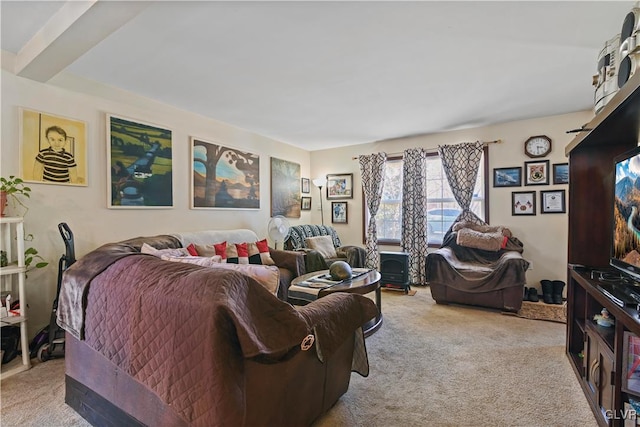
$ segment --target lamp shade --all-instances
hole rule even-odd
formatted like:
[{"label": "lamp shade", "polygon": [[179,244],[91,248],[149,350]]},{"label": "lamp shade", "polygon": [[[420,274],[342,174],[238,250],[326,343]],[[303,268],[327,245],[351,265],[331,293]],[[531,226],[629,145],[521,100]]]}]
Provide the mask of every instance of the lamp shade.
[{"label": "lamp shade", "polygon": [[324,178],[316,178],[312,180],[312,181],[315,186],[320,187],[325,186],[326,182],[326,179]]}]

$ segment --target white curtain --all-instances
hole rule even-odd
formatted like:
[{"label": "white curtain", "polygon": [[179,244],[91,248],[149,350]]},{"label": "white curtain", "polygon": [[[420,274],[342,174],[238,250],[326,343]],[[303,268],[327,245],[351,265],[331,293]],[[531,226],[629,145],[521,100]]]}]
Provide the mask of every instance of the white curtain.
[{"label": "white curtain", "polygon": [[409,278],[411,284],[426,284],[425,264],[428,246],[426,215],[427,206],[426,177],[427,151],[421,148],[406,149],[403,154],[403,182],[402,205],[402,225],[401,246],[403,251],[409,253]]},{"label": "white curtain", "polygon": [[386,153],[376,153],[369,155],[361,155],[358,157],[362,179],[362,184],[365,198],[370,216],[366,236],[366,257],[365,266],[368,268],[378,268],[379,264],[379,257],[377,241],[377,237],[376,216],[378,211],[383,190],[386,160]]}]

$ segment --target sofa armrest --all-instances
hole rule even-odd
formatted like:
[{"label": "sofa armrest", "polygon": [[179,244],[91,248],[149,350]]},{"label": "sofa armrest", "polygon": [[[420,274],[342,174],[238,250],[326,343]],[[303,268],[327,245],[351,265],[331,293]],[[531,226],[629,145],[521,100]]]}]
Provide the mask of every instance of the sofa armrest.
[{"label": "sofa armrest", "polygon": [[305,262],[305,252],[284,250],[280,250],[269,248],[269,251],[272,258],[277,266],[289,270],[293,275],[293,277],[297,277],[306,273]]},{"label": "sofa armrest", "polygon": [[316,343],[322,360],[326,360],[339,346],[359,328],[368,321],[378,315],[378,310],[376,305],[370,298],[357,294],[341,292],[335,292],[318,299],[304,306],[298,307],[298,311],[308,324],[309,328],[313,329],[316,337]]}]

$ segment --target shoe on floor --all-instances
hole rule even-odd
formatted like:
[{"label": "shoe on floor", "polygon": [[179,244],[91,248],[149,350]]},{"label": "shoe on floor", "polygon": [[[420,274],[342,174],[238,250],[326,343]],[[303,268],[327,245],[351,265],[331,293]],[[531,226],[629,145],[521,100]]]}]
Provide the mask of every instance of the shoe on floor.
[{"label": "shoe on floor", "polygon": [[525,286],[524,289],[523,297],[523,301],[528,301],[528,292],[529,288]]},{"label": "shoe on floor", "polygon": [[538,302],[539,301],[539,297],[536,288],[530,287],[532,288],[528,288],[528,293],[527,298],[528,296],[528,301],[534,302]]},{"label": "shoe on floor", "polygon": [[553,282],[550,280],[546,280],[544,279],[540,281],[542,289],[543,297],[543,301],[547,304],[554,304],[553,297]]},{"label": "shoe on floor", "polygon": [[552,295],[553,303],[556,304],[562,304],[563,302],[563,290],[565,286],[565,282],[564,282],[560,280],[553,280],[552,283],[553,288]]}]

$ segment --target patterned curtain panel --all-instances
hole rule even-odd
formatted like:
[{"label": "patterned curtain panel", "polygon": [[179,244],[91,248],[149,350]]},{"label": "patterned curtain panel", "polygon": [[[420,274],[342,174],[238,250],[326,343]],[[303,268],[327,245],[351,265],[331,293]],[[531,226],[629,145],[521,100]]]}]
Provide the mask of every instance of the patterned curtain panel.
[{"label": "patterned curtain panel", "polygon": [[442,164],[449,184],[456,200],[462,209],[462,212],[455,221],[467,221],[480,224],[485,224],[485,222],[474,214],[470,209],[474,189],[477,177],[479,166],[483,151],[482,144],[478,142],[439,146],[438,149]]},{"label": "patterned curtain panel", "polygon": [[409,253],[409,278],[411,284],[426,284],[425,263],[428,246],[427,226],[426,219],[427,204],[426,183],[426,172],[427,152],[421,148],[404,150],[403,157],[403,183],[402,206],[402,230],[401,241],[402,251]]},{"label": "patterned curtain panel", "polygon": [[365,266],[368,268],[378,268],[379,262],[379,257],[377,241],[376,217],[382,196],[386,161],[386,153],[378,153],[369,155],[362,155],[358,157],[361,171],[363,189],[367,205],[370,215],[366,236],[366,259]]}]

